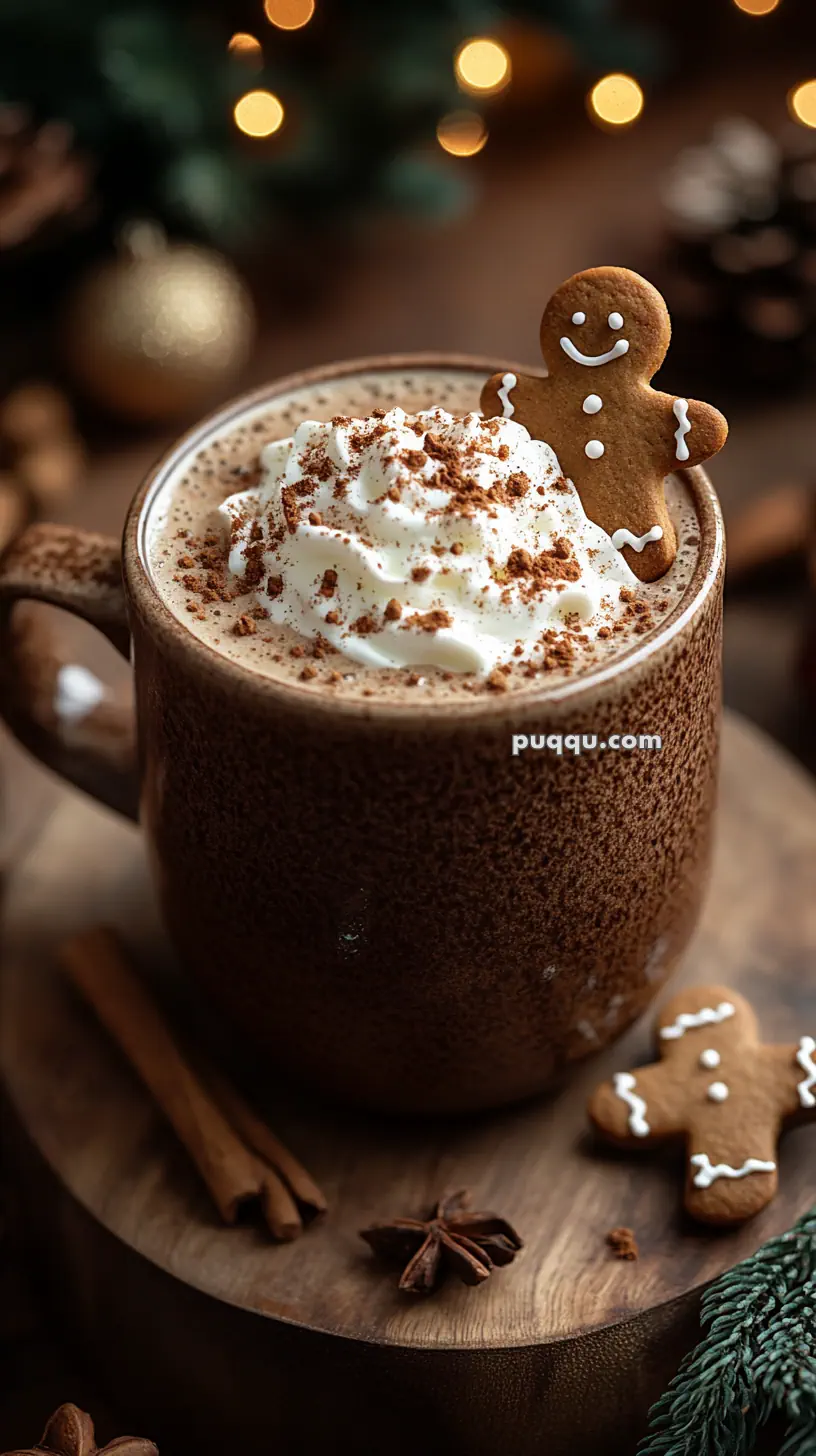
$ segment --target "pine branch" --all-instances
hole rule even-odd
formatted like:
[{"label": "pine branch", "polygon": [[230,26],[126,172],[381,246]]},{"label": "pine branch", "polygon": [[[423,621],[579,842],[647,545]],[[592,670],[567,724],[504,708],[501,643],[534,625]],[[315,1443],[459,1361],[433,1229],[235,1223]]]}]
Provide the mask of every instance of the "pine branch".
[{"label": "pine branch", "polygon": [[752,1450],[757,1432],[774,1410],[782,1411],[793,1424],[786,1438],[785,1456],[816,1456],[816,1208],[803,1217],[791,1231],[775,1239],[712,1284],[702,1299],[701,1325],[706,1332],[695,1350],[685,1358],[669,1389],[651,1409],[650,1432],[640,1447],[641,1456],[744,1456]]},{"label": "pine branch", "polygon": [[798,1422],[791,1426],[787,1432],[783,1445],[780,1449],[779,1456],[816,1456],[816,1419],[810,1417],[802,1422]]}]

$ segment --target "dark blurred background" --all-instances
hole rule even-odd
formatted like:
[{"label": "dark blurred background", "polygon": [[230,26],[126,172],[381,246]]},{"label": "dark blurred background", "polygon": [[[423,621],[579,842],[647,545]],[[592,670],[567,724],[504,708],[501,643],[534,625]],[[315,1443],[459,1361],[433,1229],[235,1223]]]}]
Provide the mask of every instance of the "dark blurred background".
[{"label": "dark blurred background", "polygon": [[[680,393],[708,398],[729,413],[732,438],[713,470],[730,528],[725,650],[727,700],[816,767],[816,46],[815,0],[265,0],[163,4],[140,0],[0,0],[0,546],[34,515],[116,532],[139,478],[168,441],[220,397],[292,369],[355,354],[429,348],[470,351],[537,364],[538,317],[553,287],[577,269],[604,262],[633,266],[663,288],[674,317],[674,344],[662,380]],[[0,1259],[1,1446],[7,1431],[38,1433],[45,1411],[67,1391],[99,1409],[93,1390],[72,1381],[8,1268]],[[0,745],[0,849],[7,854],[45,810],[52,787],[4,739]],[[90,661],[101,649],[88,638],[81,644]]]}]

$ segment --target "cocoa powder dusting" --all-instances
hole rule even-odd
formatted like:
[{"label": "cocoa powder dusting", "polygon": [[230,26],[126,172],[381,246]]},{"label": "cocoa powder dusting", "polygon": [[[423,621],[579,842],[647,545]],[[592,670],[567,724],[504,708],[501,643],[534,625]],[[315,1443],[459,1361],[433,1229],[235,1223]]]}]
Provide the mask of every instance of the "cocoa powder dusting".
[{"label": "cocoa powder dusting", "polygon": [[453,619],[448,611],[441,609],[433,609],[425,613],[414,613],[406,619],[405,628],[415,628],[424,632],[432,633],[453,626]]},{"label": "cocoa powder dusting", "polygon": [[[269,610],[251,595],[264,590],[263,602],[275,602],[284,594],[284,576],[268,571],[278,546],[306,520],[313,526],[333,526],[331,498],[342,499],[360,468],[354,457],[341,478],[323,445],[310,445],[300,452],[301,482],[281,487],[282,524],[273,524],[252,494],[232,508],[231,538],[196,523],[212,520],[212,509],[237,489],[253,489],[264,475],[257,454],[265,438],[280,439],[297,424],[297,414],[281,429],[252,426],[254,441],[246,439],[252,454],[237,460],[228,436],[192,467],[189,506],[202,508],[198,518],[187,508],[168,516],[168,526],[160,539],[163,581],[173,580],[177,612],[188,613],[195,633],[223,643],[221,650],[241,661],[238,644],[249,637],[247,662],[263,671],[262,662],[293,663],[287,674],[310,682],[318,671],[311,664],[341,650],[320,634],[291,646],[292,628],[277,621],[268,631]],[[631,640],[651,631],[680,598],[670,581],[657,593],[610,584],[599,618],[587,625],[575,615],[558,621],[534,643],[520,637],[506,648],[512,659],[483,678],[429,668],[428,683],[452,692],[506,691],[542,674],[571,675],[596,659],[601,646],[616,654]],[[474,476],[484,452],[505,461],[511,457],[508,445],[447,444],[438,433],[408,419],[417,436],[416,446],[402,451],[403,479],[392,483],[380,499],[399,503],[409,482],[405,472],[421,474],[428,485],[447,491],[448,503],[430,512],[446,524],[433,541],[434,566],[415,566],[410,577],[419,586],[431,580],[442,588],[465,548],[462,541],[448,542],[451,521],[484,512],[488,518],[535,489],[542,494],[573,489],[563,476],[539,486],[522,470],[484,487]],[[312,599],[328,627],[358,637],[380,632],[388,623],[429,636],[454,626],[454,618],[434,591],[430,610],[414,610],[396,595],[382,607],[365,609],[366,597],[361,594],[355,611],[341,612],[331,599],[341,590],[337,570],[327,569],[312,583]],[[582,575],[570,543],[563,536],[538,553],[519,547],[487,564],[507,606],[564,591]],[[352,684],[351,693],[378,691],[426,681],[419,672],[361,667],[352,659],[340,664],[345,670],[319,673],[322,685]],[[382,408],[361,425],[354,408],[334,420],[351,428],[352,448],[364,449],[387,435]],[[242,570],[238,576],[229,571],[229,551],[241,548]],[[320,482],[334,482],[321,497],[322,512],[314,508]],[[494,420],[485,424],[485,435],[495,437],[501,427]],[[692,532],[677,530],[680,541],[698,543]],[[214,628],[205,632],[194,625],[209,618]]]},{"label": "cocoa powder dusting", "polygon": [[286,484],[281,491],[281,496],[284,515],[289,532],[293,534],[296,530],[300,519],[300,508],[294,486]]},{"label": "cocoa powder dusting", "polygon": [[364,636],[375,632],[379,630],[378,624],[372,616],[368,614],[363,614],[351,623],[349,630],[357,635]]}]

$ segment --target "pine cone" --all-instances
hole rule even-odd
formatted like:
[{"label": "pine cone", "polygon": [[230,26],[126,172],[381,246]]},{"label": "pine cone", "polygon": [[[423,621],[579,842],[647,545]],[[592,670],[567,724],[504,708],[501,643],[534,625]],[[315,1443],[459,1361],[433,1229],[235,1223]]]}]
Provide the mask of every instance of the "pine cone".
[{"label": "pine cone", "polygon": [[727,385],[789,387],[813,374],[816,363],[816,147],[811,133],[792,127],[777,139],[752,122],[734,117],[717,125],[706,143],[683,151],[664,180],[663,194],[670,231],[672,275],[665,280],[665,291],[672,310],[676,339],[684,355],[695,358]]},{"label": "pine cone", "polygon": [[91,168],[89,162],[75,151],[72,127],[56,119],[37,126],[23,108],[0,105],[0,252],[19,247],[51,224],[68,219],[75,220],[88,203],[91,189]]}]

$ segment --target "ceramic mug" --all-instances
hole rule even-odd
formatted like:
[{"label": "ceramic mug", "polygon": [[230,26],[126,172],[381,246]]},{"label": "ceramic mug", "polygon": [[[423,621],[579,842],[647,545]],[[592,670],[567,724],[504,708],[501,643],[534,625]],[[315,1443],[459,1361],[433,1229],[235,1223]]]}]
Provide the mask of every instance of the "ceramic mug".
[{"label": "ceramic mug", "polygon": [[[683,472],[699,519],[699,558],[684,597],[668,618],[614,659],[549,687],[545,679],[527,694],[475,694],[467,700],[352,701],[250,670],[198,639],[159,597],[145,559],[145,526],[172,470],[248,412],[291,391],[331,381],[336,399],[344,377],[371,370],[473,371],[473,408],[493,360],[406,356],[361,360],[291,376],[226,406],[183,437],[147,477],[129,510],[122,543],[62,527],[35,524],[11,548],[0,567],[1,711],[18,735],[47,765],[118,810],[142,818],[165,924],[184,967],[278,1069],[320,1090],[383,1110],[442,1112],[489,1108],[542,1091],[570,1063],[605,1046],[639,1015],[669,974],[695,926],[707,878],[717,771],[720,714],[723,529],[716,495],[701,468]],[[25,648],[12,608],[26,597],[53,603],[90,621],[134,661],[136,720],[104,701],[77,722],[60,721],[53,708],[58,662]],[[594,752],[577,757],[511,752],[513,734],[660,734],[660,752]]]}]

